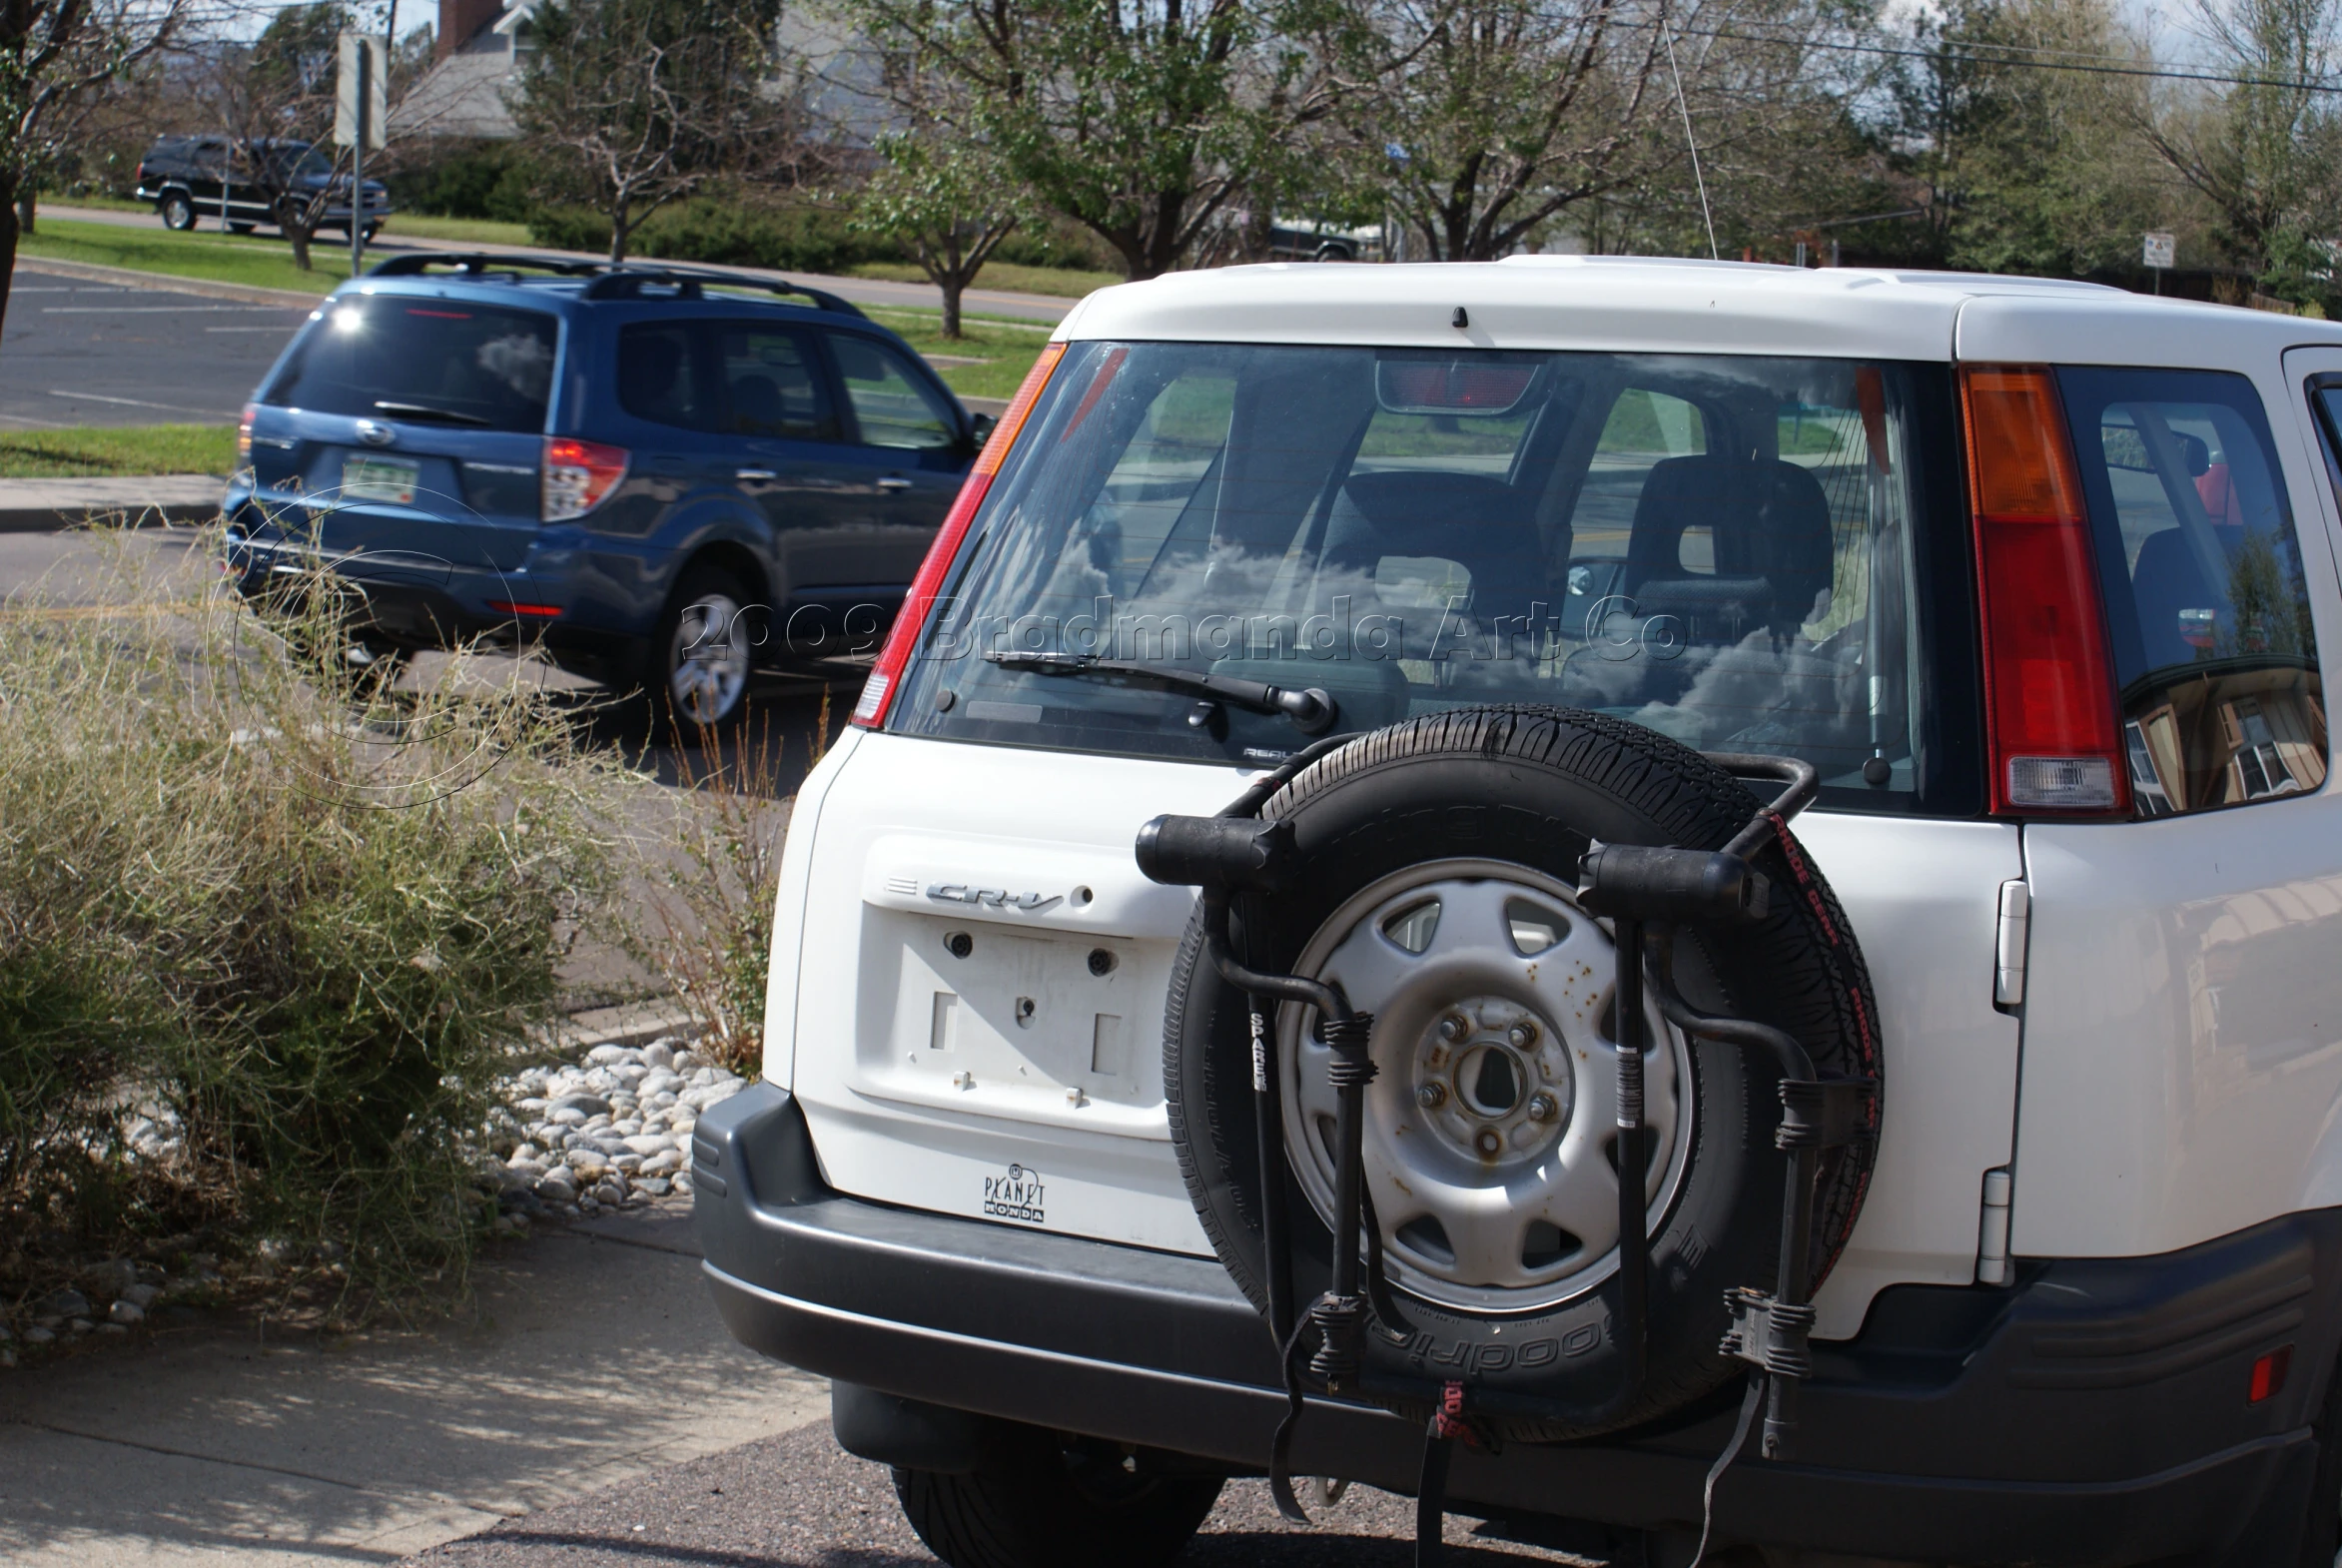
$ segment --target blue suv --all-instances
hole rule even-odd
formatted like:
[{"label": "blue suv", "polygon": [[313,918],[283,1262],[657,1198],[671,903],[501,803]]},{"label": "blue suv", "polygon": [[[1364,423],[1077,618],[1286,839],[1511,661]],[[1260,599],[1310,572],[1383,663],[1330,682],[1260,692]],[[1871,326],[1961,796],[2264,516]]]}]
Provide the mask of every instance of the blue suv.
[{"label": "blue suv", "polygon": [[474,639],[534,642],[563,668],[651,697],[655,718],[708,727],[737,718],[755,664],[820,672],[822,661],[876,647],[992,422],[968,412],[914,350],[844,301],[816,290],[700,270],[436,254],[394,257],[332,295],[285,351],[240,421],[240,466],[225,497],[230,568],[246,593],[261,598],[282,575],[331,566],[358,594],[352,656],[364,662]]}]

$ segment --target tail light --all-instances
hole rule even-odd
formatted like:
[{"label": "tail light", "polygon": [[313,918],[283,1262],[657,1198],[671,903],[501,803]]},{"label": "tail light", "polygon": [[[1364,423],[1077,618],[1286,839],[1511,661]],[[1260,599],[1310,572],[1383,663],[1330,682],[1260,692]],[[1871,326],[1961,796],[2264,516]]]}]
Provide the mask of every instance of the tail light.
[{"label": "tail light", "polygon": [[882,726],[891,696],[932,611],[947,572],[981,503],[1066,348],[1062,342],[1046,346],[973,464],[918,571],[854,709],[851,722],[866,729]]},{"label": "tail light", "polygon": [[1962,370],[1971,499],[1978,560],[1992,807],[1998,812],[2120,814],[2128,810],[2128,783],[2121,756],[2115,693],[2083,498],[2053,378],[2047,368],[1974,366]]},{"label": "tail light", "polygon": [[248,402],[242,409],[237,428],[237,460],[241,464],[250,462],[253,448],[253,428],[260,405],[256,402]]},{"label": "tail light", "polygon": [[626,474],[629,454],[624,448],[573,439],[547,437],[544,445],[540,515],[545,522],[567,520],[587,515],[613,491]]}]

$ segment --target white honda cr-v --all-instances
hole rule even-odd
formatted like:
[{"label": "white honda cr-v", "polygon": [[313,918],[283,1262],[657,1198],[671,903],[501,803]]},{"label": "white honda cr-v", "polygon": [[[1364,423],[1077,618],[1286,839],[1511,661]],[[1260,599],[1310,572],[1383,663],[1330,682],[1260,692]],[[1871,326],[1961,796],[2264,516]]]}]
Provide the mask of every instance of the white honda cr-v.
[{"label": "white honda cr-v", "polygon": [[2332,1564],[2342,1498],[2342,806],[2330,781],[2318,647],[2341,648],[2342,327],[2088,287],[1962,276],[1541,257],[1489,265],[1244,267],[1102,291],[1066,319],[962,490],[854,714],[797,799],[780,880],[762,1082],[701,1119],[693,1145],[698,1222],[718,1306],[742,1342],[830,1378],[843,1445],[892,1466],[910,1522],[954,1568],[1098,1568],[1169,1561],[1234,1473],[1355,1480],[1421,1496],[1426,1556],[1445,1510],[1578,1550],[1659,1562],[1754,1546],[1776,1563]]}]

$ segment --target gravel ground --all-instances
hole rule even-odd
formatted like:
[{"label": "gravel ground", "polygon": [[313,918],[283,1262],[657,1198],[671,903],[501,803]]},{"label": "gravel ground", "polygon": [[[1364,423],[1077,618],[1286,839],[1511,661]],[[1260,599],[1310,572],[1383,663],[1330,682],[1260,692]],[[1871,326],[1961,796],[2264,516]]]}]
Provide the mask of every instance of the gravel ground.
[{"label": "gravel ground", "polygon": [[[932,1568],[935,1562],[901,1516],[886,1469],[840,1452],[824,1421],[631,1480],[408,1558],[408,1568]],[[1412,1560],[1413,1500],[1364,1488],[1352,1488],[1313,1530],[1287,1526],[1276,1515],[1264,1481],[1231,1482],[1198,1538],[1180,1560],[1182,1568],[1405,1568]],[[1472,1536],[1470,1520],[1449,1519],[1447,1568],[1518,1568],[1525,1562],[1577,1564],[1587,1559]]]}]

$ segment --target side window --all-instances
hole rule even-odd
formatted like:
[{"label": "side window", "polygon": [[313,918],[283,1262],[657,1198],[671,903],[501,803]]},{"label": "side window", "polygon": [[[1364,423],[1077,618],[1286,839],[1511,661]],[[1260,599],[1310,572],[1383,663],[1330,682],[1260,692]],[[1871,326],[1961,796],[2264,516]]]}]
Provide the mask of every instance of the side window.
[{"label": "side window", "polygon": [[836,440],[837,422],[807,342],[801,333],[759,325],[726,325],[720,331],[719,378],[723,388],[725,411],[722,426],[728,433],[807,440]]},{"label": "side window", "polygon": [[705,430],[713,425],[693,367],[695,328],[689,322],[636,324],[620,330],[617,372],[620,402],[628,413],[651,422]]},{"label": "side window", "polygon": [[955,415],[891,348],[857,335],[837,333],[830,338],[862,444],[893,448],[942,449],[953,447],[960,438]]},{"label": "side window", "polygon": [[2216,373],[2092,369],[2060,371],[2103,588],[2134,796],[2141,815],[2156,816],[2210,809],[2317,789],[2327,776],[2326,720],[2302,559],[2261,402],[2245,377]]}]

